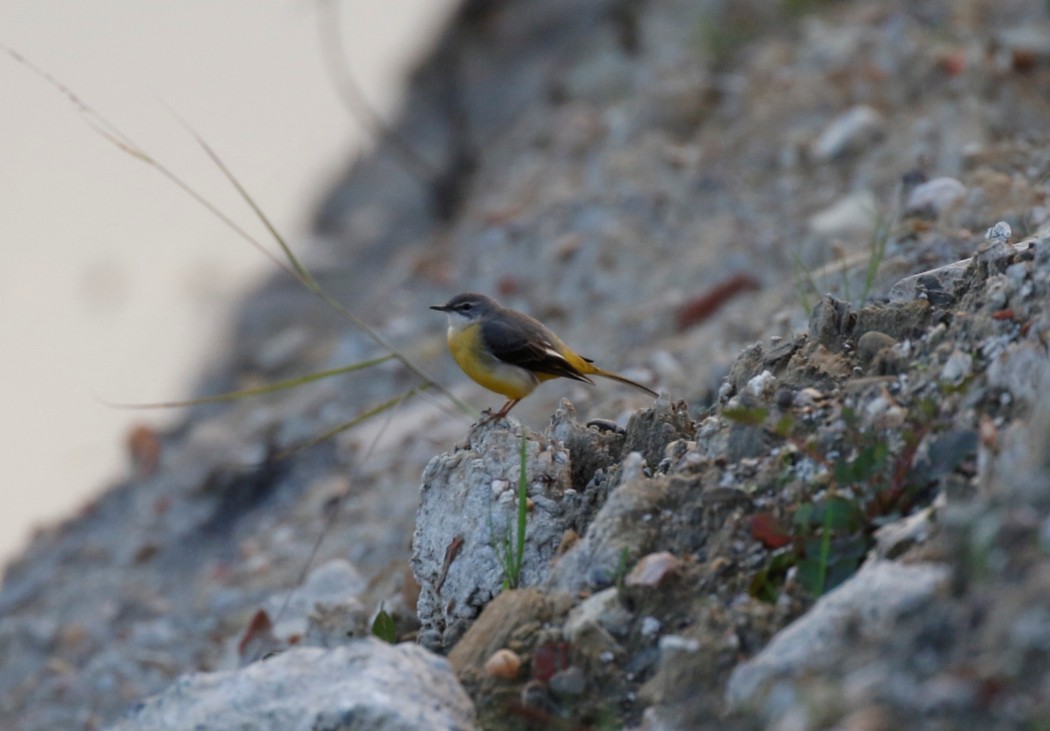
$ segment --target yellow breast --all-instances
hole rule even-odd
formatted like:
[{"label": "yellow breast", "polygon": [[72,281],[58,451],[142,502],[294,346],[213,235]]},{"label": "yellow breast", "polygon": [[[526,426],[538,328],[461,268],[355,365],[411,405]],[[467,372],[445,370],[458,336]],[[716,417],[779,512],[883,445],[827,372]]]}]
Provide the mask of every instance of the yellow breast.
[{"label": "yellow breast", "polygon": [[483,346],[480,335],[480,326],[476,322],[461,329],[449,328],[447,338],[451,354],[463,371],[473,380],[485,388],[511,399],[521,399],[531,393],[539,383],[537,376],[526,369],[503,362],[488,353]]}]

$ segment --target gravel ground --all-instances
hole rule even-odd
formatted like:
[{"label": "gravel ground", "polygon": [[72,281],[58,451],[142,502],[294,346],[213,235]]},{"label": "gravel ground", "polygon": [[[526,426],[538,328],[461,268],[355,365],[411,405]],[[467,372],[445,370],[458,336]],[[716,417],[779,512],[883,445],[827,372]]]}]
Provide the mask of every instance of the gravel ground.
[{"label": "gravel ground", "polygon": [[[672,407],[688,428],[659,444],[666,452],[643,468],[611,449],[590,459],[593,498],[561,560],[573,563],[616,523],[623,543],[635,536],[622,506],[661,516],[626,560],[639,575],[555,576],[529,596],[542,621],[514,635],[522,616],[501,619],[499,597],[485,609],[451,658],[485,728],[523,727],[774,728],[1018,728],[1048,717],[1048,509],[1045,394],[1050,87],[1050,18],[1044,2],[598,2],[472,2],[419,73],[397,134],[427,162],[412,166],[391,139],[350,170],[321,203],[304,257],[324,287],[477,409],[500,404],[460,374],[444,350],[444,318],[425,309],[463,290],[483,291],[543,319],[575,348],[603,365],[661,389],[668,398],[627,422],[649,399],[618,385],[551,382],[515,409],[515,418],[539,431],[565,397],[581,422],[610,418],[647,446]],[[468,438],[469,421],[426,396],[319,445],[287,455],[289,449],[418,383],[404,368],[392,364],[262,400],[195,409],[170,433],[136,432],[127,478],[62,524],[41,532],[6,572],[0,600],[0,726],[18,731],[102,728],[185,673],[236,670],[262,634],[245,632],[261,608],[273,619],[272,646],[333,643],[316,605],[353,605],[368,619],[381,602],[410,637],[418,589],[408,568],[424,465]],[[246,301],[227,354],[202,368],[201,391],[241,387],[382,354],[380,348],[295,284],[276,279]],[[801,616],[829,617],[808,583],[805,542],[816,537],[834,499],[860,509],[860,526],[837,534],[829,578],[891,588],[895,570],[849,575],[866,556],[943,575],[881,624],[854,607],[857,638],[796,662],[770,686],[726,685],[743,660],[777,669],[771,637]],[[480,649],[504,642],[524,663],[511,681],[486,671]],[[869,597],[858,583],[845,596]]]}]

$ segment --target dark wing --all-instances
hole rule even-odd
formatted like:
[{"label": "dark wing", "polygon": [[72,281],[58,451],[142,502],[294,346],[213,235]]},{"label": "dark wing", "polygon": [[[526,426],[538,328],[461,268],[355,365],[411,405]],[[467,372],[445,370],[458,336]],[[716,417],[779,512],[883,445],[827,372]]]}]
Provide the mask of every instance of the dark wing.
[{"label": "dark wing", "polygon": [[499,360],[537,373],[568,378],[589,383],[594,382],[574,367],[560,352],[556,344],[557,340],[548,330],[531,319],[512,311],[504,311],[498,320],[490,320],[483,323],[481,334],[488,348]]}]

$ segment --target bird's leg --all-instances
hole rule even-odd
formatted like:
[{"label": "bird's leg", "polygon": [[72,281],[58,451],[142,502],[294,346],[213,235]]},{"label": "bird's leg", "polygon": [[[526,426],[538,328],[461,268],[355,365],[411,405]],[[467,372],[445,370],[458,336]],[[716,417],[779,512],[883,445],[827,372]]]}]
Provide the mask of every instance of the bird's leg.
[{"label": "bird's leg", "polygon": [[496,413],[495,418],[501,418],[506,417],[509,412],[521,399],[513,399],[507,401],[500,410],[500,411]]},{"label": "bird's leg", "polygon": [[495,421],[506,416],[508,413],[521,399],[509,399],[501,408],[498,412],[488,414],[480,423],[483,424]]}]

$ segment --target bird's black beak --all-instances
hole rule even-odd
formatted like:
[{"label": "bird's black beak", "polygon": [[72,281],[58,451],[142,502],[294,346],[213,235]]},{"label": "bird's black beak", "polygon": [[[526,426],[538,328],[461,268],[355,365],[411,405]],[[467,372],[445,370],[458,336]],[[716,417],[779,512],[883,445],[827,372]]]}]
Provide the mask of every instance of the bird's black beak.
[{"label": "bird's black beak", "polygon": [[429,307],[430,309],[444,312],[447,312],[449,308],[445,305],[440,305],[436,306],[431,306]]}]

